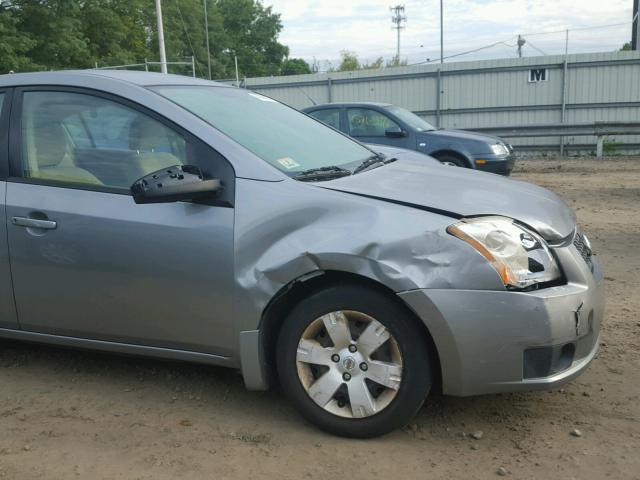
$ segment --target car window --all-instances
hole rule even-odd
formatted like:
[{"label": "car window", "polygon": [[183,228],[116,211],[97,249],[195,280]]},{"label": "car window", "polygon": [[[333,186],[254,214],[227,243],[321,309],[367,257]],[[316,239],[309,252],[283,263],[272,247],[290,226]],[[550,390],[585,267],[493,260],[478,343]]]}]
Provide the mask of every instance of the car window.
[{"label": "car window", "polygon": [[24,93],[22,123],[23,163],[24,176],[28,178],[128,189],[136,180],[145,175],[170,166],[187,163],[187,144],[185,138],[160,122],[138,111],[107,99],[86,94],[66,92],[38,92]]},{"label": "car window", "polygon": [[347,113],[350,135],[356,137],[384,137],[386,130],[392,127],[400,127],[396,123],[387,116],[375,110],[364,108],[349,108]]},{"label": "car window", "polygon": [[336,129],[340,130],[340,109],[323,109],[315,111],[308,113],[313,117],[322,122]]},{"label": "car window", "polygon": [[406,109],[399,107],[392,106],[387,109],[394,114],[398,118],[419,132],[436,130],[433,126],[420,117]]},{"label": "car window", "polygon": [[358,143],[294,109],[262,95],[242,89],[216,86],[152,86],[153,90],[201,118],[236,142],[288,175],[294,176],[304,170],[329,166],[355,167],[373,153]]}]

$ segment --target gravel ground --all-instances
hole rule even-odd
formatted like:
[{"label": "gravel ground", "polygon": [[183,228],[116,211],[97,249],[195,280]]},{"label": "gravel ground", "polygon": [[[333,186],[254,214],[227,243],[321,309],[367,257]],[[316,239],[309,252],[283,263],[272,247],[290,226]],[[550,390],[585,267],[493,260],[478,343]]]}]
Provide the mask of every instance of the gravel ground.
[{"label": "gravel ground", "polygon": [[605,267],[608,299],[602,349],[585,375],[561,389],[548,392],[484,396],[463,399],[431,396],[411,426],[378,439],[363,441],[334,438],[311,427],[297,415],[278,392],[257,393],[245,391],[237,372],[221,369],[58,349],[0,341],[0,479],[61,479],[290,478],[414,478],[485,478],[640,479],[640,357],[639,353],[640,269],[640,158],[613,158],[600,162],[588,159],[522,161],[513,176],[551,188],[570,201]]}]

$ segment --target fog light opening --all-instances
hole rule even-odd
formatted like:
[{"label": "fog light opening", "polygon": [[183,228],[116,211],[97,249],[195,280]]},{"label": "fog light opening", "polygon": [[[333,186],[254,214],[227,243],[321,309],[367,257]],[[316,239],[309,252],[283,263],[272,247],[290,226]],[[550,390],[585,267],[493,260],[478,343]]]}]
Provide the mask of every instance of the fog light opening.
[{"label": "fog light opening", "polygon": [[569,368],[573,362],[575,351],[575,346],[572,342],[563,346],[561,350],[560,354],[554,369],[557,373],[565,370]]}]

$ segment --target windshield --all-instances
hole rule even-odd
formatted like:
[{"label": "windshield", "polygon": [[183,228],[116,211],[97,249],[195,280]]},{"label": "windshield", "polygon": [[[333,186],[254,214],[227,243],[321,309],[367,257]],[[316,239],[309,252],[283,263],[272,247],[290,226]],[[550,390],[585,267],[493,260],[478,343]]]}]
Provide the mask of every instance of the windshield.
[{"label": "windshield", "polygon": [[386,109],[411,127],[420,132],[425,131],[436,130],[433,126],[418,116],[406,109],[399,107],[392,106]]},{"label": "windshield", "polygon": [[307,170],[331,166],[354,167],[372,155],[371,151],[321,123],[295,110],[267,97],[242,89],[234,88],[199,86],[160,86],[151,89],[198,116],[267,162],[291,176]]}]

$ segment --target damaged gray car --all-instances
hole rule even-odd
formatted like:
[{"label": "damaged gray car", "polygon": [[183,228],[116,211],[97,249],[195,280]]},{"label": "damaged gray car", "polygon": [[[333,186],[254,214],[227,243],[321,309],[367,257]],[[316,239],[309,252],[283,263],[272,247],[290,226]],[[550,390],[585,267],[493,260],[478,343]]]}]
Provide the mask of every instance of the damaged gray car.
[{"label": "damaged gray car", "polygon": [[5,75],[0,77],[0,191],[4,221],[0,222],[0,337],[238,368],[250,390],[279,386],[307,420],[334,434],[356,437],[377,436],[406,424],[417,412],[431,390],[458,396],[553,388],[581,374],[596,354],[604,305],[602,271],[574,214],[558,196],[540,187],[480,172],[443,166],[415,152],[385,148],[373,150],[276,101],[253,92],[196,79],[138,72],[83,71]]}]

